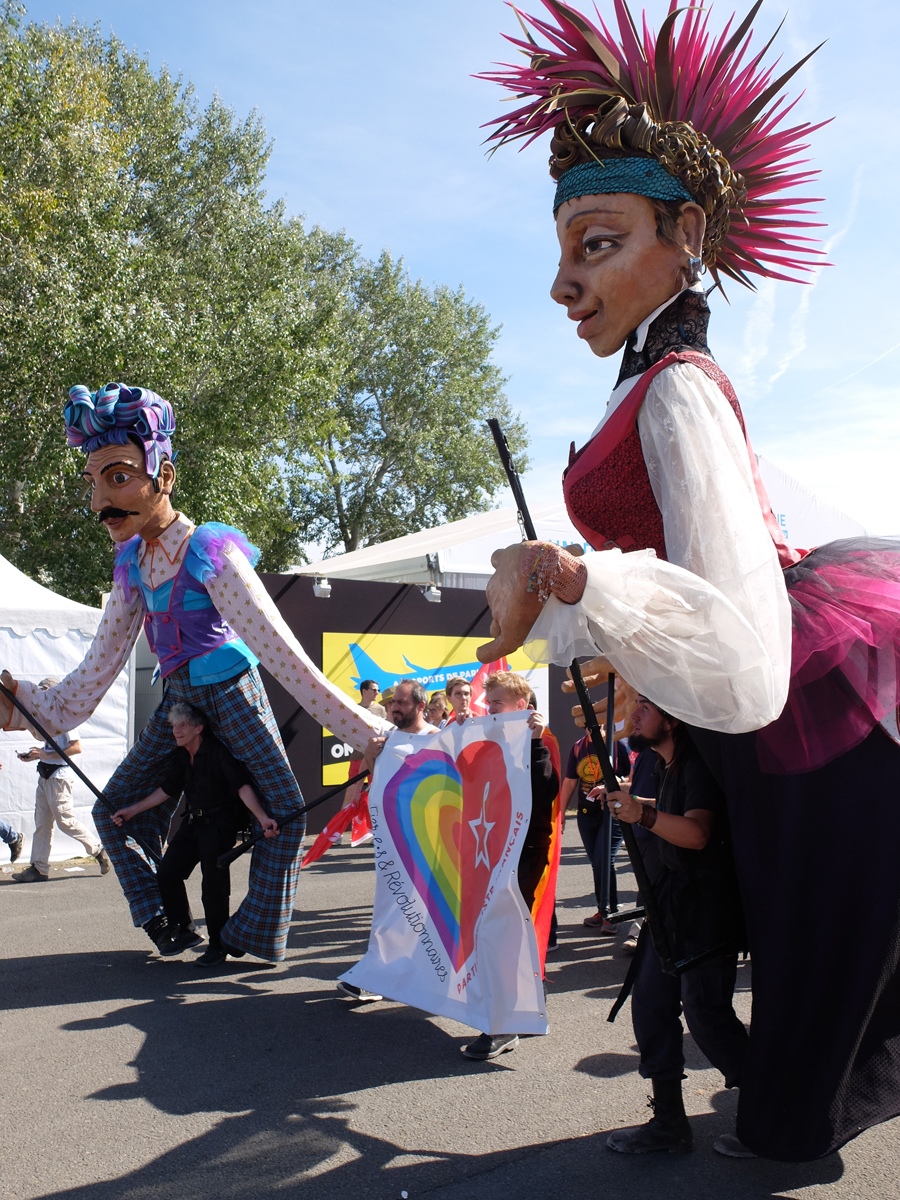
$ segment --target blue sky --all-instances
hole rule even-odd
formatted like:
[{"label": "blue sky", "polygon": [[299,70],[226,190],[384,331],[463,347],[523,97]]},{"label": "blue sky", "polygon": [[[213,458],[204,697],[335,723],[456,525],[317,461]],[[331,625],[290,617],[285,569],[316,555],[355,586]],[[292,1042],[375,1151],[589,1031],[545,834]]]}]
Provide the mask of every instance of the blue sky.
[{"label": "blue sky", "polygon": [[[533,444],[526,491],[533,504],[560,499],[559,477],[572,439],[580,444],[599,418],[616,372],[615,360],[594,359],[548,294],[556,257],[546,145],[484,157],[480,125],[499,113],[499,90],[470,75],[512,55],[499,34],[516,30],[515,17],[499,0],[347,0],[329,5],[300,0],[256,3],[213,0],[44,0],[27,5],[29,19],[97,22],[150,59],[193,81],[202,102],[217,93],[241,115],[256,107],[274,143],[268,181],[270,196],[284,198],[289,211],[330,229],[344,229],[370,257],[386,247],[427,283],[461,284],[503,327],[495,357],[509,380],[508,395],[527,421]],[[824,38],[827,43],[798,77],[806,91],[796,111],[805,120],[835,119],[813,137],[812,156],[823,173],[812,193],[826,198],[821,207],[829,262],[812,287],[765,283],[757,295],[729,287],[730,307],[716,294],[710,344],[741,398],[754,448],[877,533],[900,533],[900,325],[895,283],[900,262],[897,153],[900,136],[896,49],[900,41],[900,5],[894,0],[793,0],[777,44],[791,64]],[[767,39],[785,14],[786,0],[767,0],[758,20],[759,34]],[[665,0],[647,0],[648,15],[657,27],[666,9]],[[732,5],[719,2],[715,10],[723,23]]]}]

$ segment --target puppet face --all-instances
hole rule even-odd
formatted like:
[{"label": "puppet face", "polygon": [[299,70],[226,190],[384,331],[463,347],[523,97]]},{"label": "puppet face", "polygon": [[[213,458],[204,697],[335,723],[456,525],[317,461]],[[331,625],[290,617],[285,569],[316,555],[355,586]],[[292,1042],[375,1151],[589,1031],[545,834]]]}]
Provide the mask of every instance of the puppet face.
[{"label": "puppet face", "polygon": [[127,446],[106,446],[89,453],[83,477],[91,486],[91,510],[98,513],[114,542],[123,543],[138,534],[147,540],[157,537],[174,518],[170,497],[174,481],[174,469],[168,461],[160,469],[158,493],[154,488],[153,481],[147,472],[142,449],[130,442]]},{"label": "puppet face", "polygon": [[[680,291],[690,255],[684,244],[677,246],[662,243],[657,234],[656,211],[646,197],[623,193],[608,195],[584,196],[568,200],[557,210],[557,231],[561,248],[560,268],[550,292],[553,299],[567,308],[570,319],[578,322],[577,335],[587,341],[595,355],[606,358],[621,349],[630,333],[657,308]],[[700,206],[685,204],[678,226],[691,253],[699,253],[706,221]]]}]

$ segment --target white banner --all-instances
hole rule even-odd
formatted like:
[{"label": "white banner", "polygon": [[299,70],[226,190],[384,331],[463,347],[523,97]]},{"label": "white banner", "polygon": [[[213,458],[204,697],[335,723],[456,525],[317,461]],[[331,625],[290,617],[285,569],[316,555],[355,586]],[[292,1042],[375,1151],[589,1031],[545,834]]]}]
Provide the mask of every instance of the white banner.
[{"label": "white banner", "polygon": [[531,809],[530,736],[526,711],[479,718],[448,727],[438,735],[391,734],[376,765],[369,801],[375,842],[376,888],[369,948],[363,959],[340,978],[357,986],[438,1015],[450,1017],[485,1033],[545,1034],[548,1028],[537,945],[529,912],[518,888],[517,868]]}]

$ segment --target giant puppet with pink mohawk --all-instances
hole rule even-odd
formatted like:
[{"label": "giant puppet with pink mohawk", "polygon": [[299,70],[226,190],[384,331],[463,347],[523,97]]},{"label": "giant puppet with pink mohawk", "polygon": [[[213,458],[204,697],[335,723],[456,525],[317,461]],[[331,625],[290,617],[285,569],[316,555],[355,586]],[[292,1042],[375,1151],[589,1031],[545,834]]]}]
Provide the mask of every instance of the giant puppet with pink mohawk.
[{"label": "giant puppet with pink mohawk", "polygon": [[[303,804],[257,667],[260,661],[303,707],[360,750],[388,724],[352,703],[319,672],[284,621],[253,570],[259,553],[238,530],[216,522],[196,526],[172,505],[175,471],[172,439],[176,426],[172,405],[151,390],[112,383],[94,393],[80,385],[71,388],[64,415],[69,444],[87,454],[83,475],[91,490],[91,507],[117,544],[113,586],[98,631],[84,661],[56,686],[46,689],[3,673],[2,683],[54,735],[80,725],[92,713],[125,664],[142,628],[159,660],[164,683],[164,699],[105,789],[106,802],[128,808],[153,793],[165,778],[175,744],[167,716],[175,702],[191,706],[249,774],[270,817],[285,818]],[[253,852],[247,895],[222,932],[223,951],[240,956],[248,952],[270,960],[283,959],[300,868],[301,819],[257,844]],[[174,954],[199,940],[192,928],[173,928],[164,911],[154,863],[127,834],[134,829],[145,846],[161,855],[180,797],[134,815],[119,829],[99,800],[92,815],[128,900],[134,925],[143,927],[163,954]],[[0,728],[26,728],[25,718],[0,696]],[[223,795],[220,805],[198,815],[198,821],[214,822],[231,800]]]},{"label": "giant puppet with pink mohawk", "polygon": [[[551,290],[596,356],[623,352],[618,382],[590,440],[570,454],[563,490],[572,521],[597,552],[579,559],[549,544],[527,543],[496,552],[489,592],[494,640],[480,652],[487,661],[523,645],[535,660],[567,665],[577,656],[597,656],[588,674],[618,673],[617,717],[634,712],[640,735],[661,754],[655,808],[620,793],[613,801],[618,819],[651,827],[650,846],[658,848],[657,900],[675,953],[709,956],[679,978],[664,974],[654,944],[644,936],[629,977],[641,1075],[654,1081],[655,1116],[647,1125],[611,1134],[608,1146],[625,1153],[690,1149],[691,1135],[681,1099],[681,1010],[704,1053],[740,1093],[736,1131],[715,1143],[722,1153],[801,1161],[829,1154],[860,1131],[900,1113],[900,908],[897,708],[900,693],[900,539],[848,539],[808,551],[791,548],[781,537],[759,476],[736,395],[708,346],[709,294],[726,279],[750,286],[754,277],[802,282],[821,260],[807,234],[814,223],[803,189],[813,175],[802,158],[812,126],[794,122],[783,88],[803,62],[780,74],[765,61],[770,45],[751,50],[751,25],[760,5],[715,36],[706,5],[670,9],[657,35],[615,0],[616,33],[557,0],[543,0],[550,19],[517,14],[526,36],[510,38],[526,60],[485,75],[515,95],[514,111],[492,123],[494,146],[549,135],[561,266]],[[752,952],[753,1009],[749,1040],[734,1015],[735,950],[743,944]],[[868,902],[862,927],[849,902],[864,894]],[[850,833],[864,835],[865,854],[849,855]]]}]

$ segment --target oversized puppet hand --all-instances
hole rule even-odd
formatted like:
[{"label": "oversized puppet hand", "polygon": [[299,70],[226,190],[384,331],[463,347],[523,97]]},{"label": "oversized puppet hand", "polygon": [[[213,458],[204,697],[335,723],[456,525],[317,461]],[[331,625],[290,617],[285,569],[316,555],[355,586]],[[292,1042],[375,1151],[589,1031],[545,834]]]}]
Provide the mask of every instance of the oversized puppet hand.
[{"label": "oversized puppet hand", "polygon": [[[631,714],[635,706],[638,694],[637,690],[624,680],[620,675],[616,674],[614,719],[617,724],[624,721],[624,726],[615,732],[616,740],[630,736],[633,731],[631,723]],[[615,673],[615,669],[604,656],[600,656],[583,665],[582,672],[586,686],[591,688],[603,685],[605,690],[609,674]],[[600,722],[605,724],[607,716],[607,698],[604,690],[603,698],[594,702],[593,709]],[[573,707],[572,714],[576,724],[581,728],[585,727],[584,716],[580,704]],[[571,671],[567,669],[570,678],[562,684],[562,690],[570,694],[576,690],[571,678]]]},{"label": "oversized puppet hand", "polygon": [[586,567],[577,558],[551,543],[527,542],[495,551],[491,561],[495,572],[488,584],[486,592],[492,615],[491,633],[494,641],[478,648],[477,655],[481,662],[492,662],[510,654],[524,644],[551,592],[566,603],[576,603],[583,593],[586,577]]},{"label": "oversized puppet hand", "polygon": [[[0,728],[4,728],[9,724],[12,717],[13,707],[11,701],[0,692]],[[15,694],[17,685],[17,682],[8,670],[4,670],[0,676],[0,683],[10,692]]]}]

